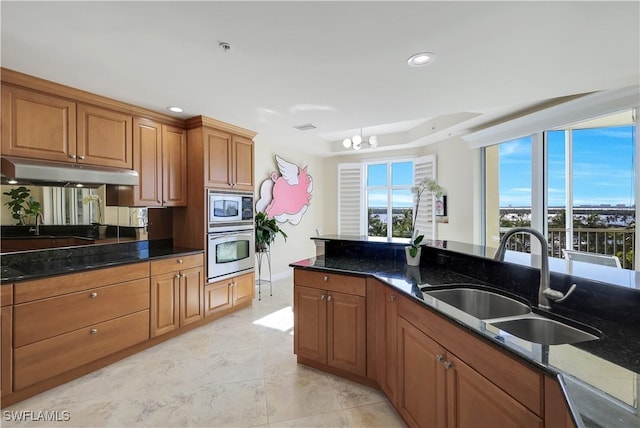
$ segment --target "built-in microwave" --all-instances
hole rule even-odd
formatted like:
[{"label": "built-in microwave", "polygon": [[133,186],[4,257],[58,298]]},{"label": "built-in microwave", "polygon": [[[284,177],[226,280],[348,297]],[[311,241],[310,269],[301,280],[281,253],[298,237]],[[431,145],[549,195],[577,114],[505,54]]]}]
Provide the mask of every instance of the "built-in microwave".
[{"label": "built-in microwave", "polygon": [[253,194],[247,193],[227,193],[210,189],[208,191],[208,228],[210,233],[214,230],[220,230],[220,226],[226,226],[235,227],[241,225],[253,225],[254,217],[254,201]]}]

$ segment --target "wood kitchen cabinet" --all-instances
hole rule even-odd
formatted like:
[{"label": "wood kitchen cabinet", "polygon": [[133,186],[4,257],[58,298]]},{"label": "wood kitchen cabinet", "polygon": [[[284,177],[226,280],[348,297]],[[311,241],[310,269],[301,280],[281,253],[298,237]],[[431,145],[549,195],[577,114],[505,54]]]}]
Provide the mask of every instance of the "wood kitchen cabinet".
[{"label": "wood kitchen cabinet", "polygon": [[375,288],[376,297],[375,301],[376,307],[375,321],[376,329],[377,378],[380,386],[391,402],[395,405],[397,402],[397,389],[398,381],[397,356],[398,342],[397,338],[398,312],[398,293],[390,288],[383,285],[378,281]]},{"label": "wood kitchen cabinet", "polygon": [[0,286],[0,302],[1,306],[0,311],[0,396],[4,397],[12,392],[12,371],[13,366],[12,349],[13,333],[12,335],[13,313],[13,284]]},{"label": "wood kitchen cabinet", "polygon": [[77,103],[73,100],[23,88],[2,84],[2,155],[36,159],[114,167],[129,169],[133,168],[132,157],[132,116],[112,110],[81,103]]},{"label": "wood kitchen cabinet", "polygon": [[205,129],[204,133],[206,165],[205,174],[205,186],[227,190],[228,189],[254,191],[254,149],[252,140],[239,136],[212,129]]},{"label": "wood kitchen cabinet", "polygon": [[367,375],[366,357],[366,279],[341,275],[307,271],[296,269],[294,273],[294,351],[299,359],[305,359],[363,377]]},{"label": "wood kitchen cabinet", "polygon": [[204,272],[202,255],[192,255],[155,261],[151,261],[151,337],[155,337],[202,319],[204,315]]},{"label": "wood kitchen cabinet", "polygon": [[138,172],[140,182],[138,186],[117,186],[118,205],[155,207],[166,206],[187,206],[187,154],[186,131],[180,128],[163,124],[145,118],[134,118],[133,125],[133,169]]},{"label": "wood kitchen cabinet", "polygon": [[205,287],[205,316],[210,316],[223,313],[227,311],[251,304],[255,295],[255,282],[253,273],[249,273],[207,284]]}]

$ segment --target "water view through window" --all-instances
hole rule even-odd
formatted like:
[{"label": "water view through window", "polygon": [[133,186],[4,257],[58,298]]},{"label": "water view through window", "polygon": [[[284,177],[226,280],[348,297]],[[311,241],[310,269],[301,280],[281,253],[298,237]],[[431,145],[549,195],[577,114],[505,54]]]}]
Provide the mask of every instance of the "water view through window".
[{"label": "water view through window", "polygon": [[[584,125],[569,129],[544,132],[546,173],[544,179],[546,194],[546,219],[551,257],[563,257],[568,250],[618,257],[623,268],[633,269],[633,250],[635,234],[635,132],[634,125],[608,126],[588,126]],[[532,175],[542,172],[532,171],[532,149],[531,136],[499,144],[499,186],[500,230],[521,226],[529,227],[532,223]],[[530,252],[528,235],[521,235],[509,244],[513,250]]]}]

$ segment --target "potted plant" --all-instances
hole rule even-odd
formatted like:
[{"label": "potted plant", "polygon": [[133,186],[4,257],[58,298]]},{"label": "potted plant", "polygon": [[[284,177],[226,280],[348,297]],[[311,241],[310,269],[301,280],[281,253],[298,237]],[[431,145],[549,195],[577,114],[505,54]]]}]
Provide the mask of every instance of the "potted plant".
[{"label": "potted plant", "polygon": [[419,205],[422,193],[426,190],[432,193],[437,197],[443,196],[444,190],[434,179],[427,177],[424,178],[410,189],[414,195],[415,207],[413,218],[413,224],[414,230],[411,237],[410,245],[405,248],[406,254],[407,264],[411,266],[418,266],[420,261],[421,249],[420,245],[424,239],[424,235],[418,235],[419,231],[415,227],[418,216]]},{"label": "potted plant", "polygon": [[37,223],[37,216],[42,214],[42,205],[30,195],[30,189],[23,186],[17,188],[14,188],[7,192],[3,192],[3,194],[9,196],[11,200],[4,204],[9,207],[12,212],[12,217],[18,221],[17,225],[25,225],[24,217],[36,217],[36,225]]},{"label": "potted plant", "polygon": [[257,252],[266,251],[270,245],[274,242],[278,233],[282,235],[285,241],[288,236],[277,224],[275,219],[271,219],[263,212],[258,212],[255,217],[255,243]]},{"label": "potted plant", "polygon": [[405,247],[407,263],[410,266],[418,266],[420,261],[421,249],[420,245],[424,238],[424,235],[419,235],[412,239],[409,246]]}]

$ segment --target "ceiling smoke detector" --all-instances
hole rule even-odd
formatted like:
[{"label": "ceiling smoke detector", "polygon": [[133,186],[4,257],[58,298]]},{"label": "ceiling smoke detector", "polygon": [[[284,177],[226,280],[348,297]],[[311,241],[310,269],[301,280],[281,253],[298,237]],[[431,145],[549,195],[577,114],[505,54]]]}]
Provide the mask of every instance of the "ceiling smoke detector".
[{"label": "ceiling smoke detector", "polygon": [[229,43],[225,42],[219,42],[219,47],[225,51],[223,52],[227,52],[231,49],[231,45]]}]

